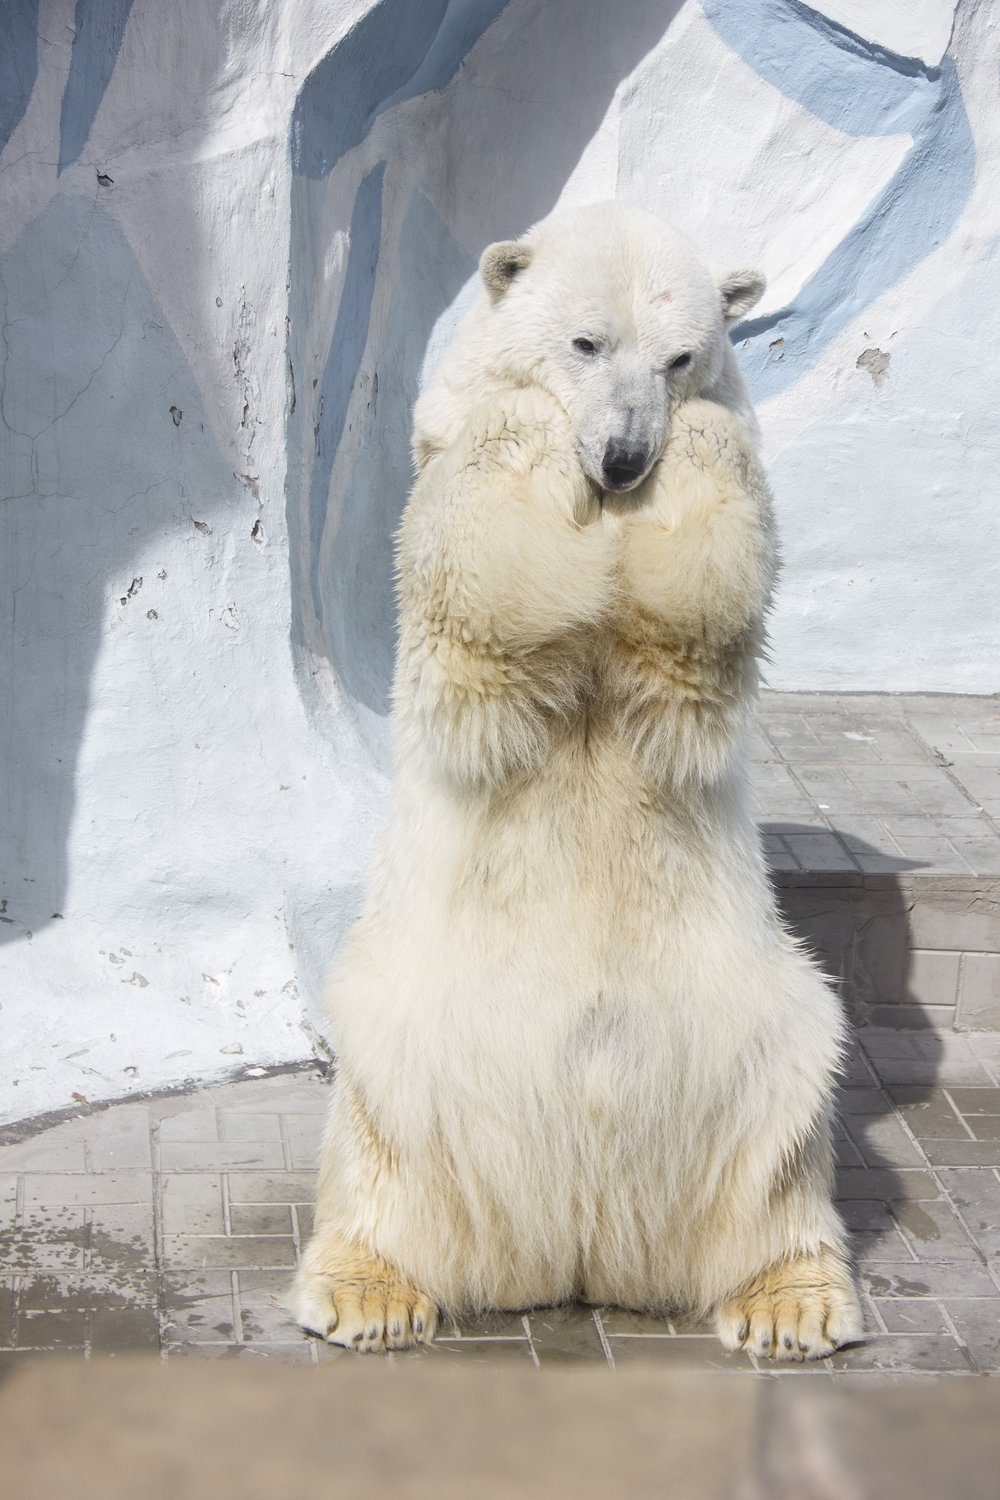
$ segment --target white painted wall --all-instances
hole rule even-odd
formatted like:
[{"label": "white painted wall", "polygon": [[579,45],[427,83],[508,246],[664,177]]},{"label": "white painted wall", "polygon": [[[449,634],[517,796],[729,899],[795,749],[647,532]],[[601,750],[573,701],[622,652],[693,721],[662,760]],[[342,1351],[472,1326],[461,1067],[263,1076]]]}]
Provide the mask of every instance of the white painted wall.
[{"label": "white painted wall", "polygon": [[288,0],[12,0],[0,9],[0,619],[0,901],[0,994],[5,1118],[310,1054],[319,976],[356,906],[384,793],[386,693],[392,653],[391,536],[408,486],[408,415],[424,369],[454,324],[483,244],[518,232],[556,206],[613,196],[647,204],[685,227],[716,265],[758,263],[772,278],[767,300],[738,343],[760,410],[785,544],[786,570],[773,630],[775,687],[995,692],[1000,604],[995,515],[998,271],[996,23],[988,2],[786,0]]}]

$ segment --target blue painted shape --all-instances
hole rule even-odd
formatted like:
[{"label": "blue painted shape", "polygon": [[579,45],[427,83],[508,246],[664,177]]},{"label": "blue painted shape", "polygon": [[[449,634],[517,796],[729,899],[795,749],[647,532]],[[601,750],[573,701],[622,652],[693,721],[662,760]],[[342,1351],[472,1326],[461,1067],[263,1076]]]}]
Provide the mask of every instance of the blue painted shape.
[{"label": "blue painted shape", "polygon": [[318,420],[309,498],[310,584],[316,619],[323,621],[323,605],[319,576],[319,555],[326,516],[333,465],[346,422],[351,395],[361,366],[368,337],[382,227],[382,189],[386,164],[383,160],[374,167],[362,182],[357,194],[350,224],[348,262],[335,325],[318,390]]},{"label": "blue painted shape", "polygon": [[60,126],[59,172],[79,159],[115,66],[133,0],[76,0],[74,21],[75,31],[69,72],[62,100]]},{"label": "blue painted shape", "polygon": [[38,70],[37,37],[39,0],[7,0],[0,8],[0,152],[2,152],[24,114],[33,92]]},{"label": "blue painted shape", "polygon": [[[956,225],[973,186],[975,147],[953,60],[947,56],[936,69],[897,55],[859,37],[795,0],[703,0],[703,12],[724,41],[764,79],[829,125],[855,137],[910,133],[914,142],[895,175],[786,308],[740,324],[732,332],[753,397],[759,401],[777,395],[804,373],[826,346],[861,311],[942,243]],[[785,340],[780,357],[767,346],[779,339]]]},{"label": "blue painted shape", "polygon": [[455,74],[470,49],[499,15],[509,0],[379,0],[314,69],[299,92],[293,114],[290,140],[293,168],[297,173],[316,178],[325,177],[347,151],[364,139],[376,118],[394,105],[428,91],[442,89]]},{"label": "blue painted shape", "polygon": [[327,640],[339,680],[350,697],[382,717],[387,714],[395,648],[393,542],[413,478],[411,451],[412,408],[431,331],[442,306],[447,306],[475,269],[476,259],[458,246],[436,207],[418,189],[413,192],[402,223],[392,297],[381,341],[378,400],[368,412],[351,475],[344,482],[335,538],[324,577]]}]

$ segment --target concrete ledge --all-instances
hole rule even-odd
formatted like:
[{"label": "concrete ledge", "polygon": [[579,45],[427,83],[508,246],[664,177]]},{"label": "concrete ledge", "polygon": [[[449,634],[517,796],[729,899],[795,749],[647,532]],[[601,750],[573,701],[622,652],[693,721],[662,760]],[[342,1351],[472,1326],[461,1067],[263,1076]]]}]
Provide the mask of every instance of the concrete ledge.
[{"label": "concrete ledge", "polygon": [[814,884],[800,878],[790,885],[776,881],[781,908],[793,929],[809,943],[828,973],[842,981],[845,1000],[853,1020],[859,1025],[956,1027],[963,1030],[994,1031],[1000,1028],[1000,878],[971,888],[969,883],[909,880],[895,884],[835,884],[825,879]]}]

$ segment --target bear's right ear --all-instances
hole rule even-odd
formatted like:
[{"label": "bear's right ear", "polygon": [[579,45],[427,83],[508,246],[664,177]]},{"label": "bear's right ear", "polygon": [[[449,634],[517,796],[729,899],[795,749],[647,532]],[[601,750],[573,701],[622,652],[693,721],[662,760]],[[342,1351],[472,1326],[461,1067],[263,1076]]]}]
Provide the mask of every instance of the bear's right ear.
[{"label": "bear's right ear", "polygon": [[524,243],[517,241],[504,241],[492,244],[485,249],[480,259],[479,268],[481,279],[493,297],[499,298],[507,291],[515,276],[531,262],[531,251]]},{"label": "bear's right ear", "polygon": [[728,324],[737,321],[753,308],[761,298],[766,288],[766,278],[758,271],[745,269],[732,272],[719,278],[718,285],[722,304],[724,321]]}]

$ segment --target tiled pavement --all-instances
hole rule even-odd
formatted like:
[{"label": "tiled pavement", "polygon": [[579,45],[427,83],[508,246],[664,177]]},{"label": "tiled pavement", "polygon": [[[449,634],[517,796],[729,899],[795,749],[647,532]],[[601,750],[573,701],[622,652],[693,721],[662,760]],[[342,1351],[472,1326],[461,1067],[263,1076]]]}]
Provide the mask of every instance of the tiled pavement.
[{"label": "tiled pavement", "polygon": [[778,870],[814,872],[852,870],[869,876],[918,868],[925,875],[1000,878],[1000,696],[787,694],[766,692],[762,695],[757,732],[751,748],[758,810],[762,823],[780,825],[770,837],[773,864]]},{"label": "tiled pavement", "polygon": [[858,1024],[1000,1031],[1000,701],[997,697],[765,694],[752,749],[752,782],[768,855],[787,916],[815,948],[828,971],[842,980],[849,1010]]},{"label": "tiled pavement", "polygon": [[[788,916],[842,981],[848,1007],[864,1027],[841,1098],[840,1195],[855,1242],[871,1333],[865,1345],[786,1373],[837,1381],[912,1373],[1000,1373],[1000,702],[995,698],[885,697],[767,694],[753,748],[755,795],[777,886]],[[309,1232],[314,1160],[327,1090],[320,1073],[308,1069],[88,1111],[54,1125],[38,1122],[0,1129],[0,1213],[0,1352],[0,1364],[51,1349],[84,1355],[133,1351],[317,1362],[351,1356],[301,1336],[281,1304],[302,1240]],[[704,1329],[619,1310],[540,1310],[443,1330],[433,1351],[391,1357],[523,1366],[657,1364],[680,1369],[754,1370],[753,1357],[728,1357]]]},{"label": "tiled pavement", "polygon": [[[144,1349],[172,1356],[268,1358],[312,1363],[352,1355],[300,1335],[281,1303],[302,1241],[310,1229],[314,1161],[329,1084],[314,1070],[219,1086],[186,1095],[122,1104],[57,1124],[0,1149],[0,1194],[5,1228],[0,1240],[0,1343],[8,1366],[28,1352],[54,1350],[86,1356]],[[818,1365],[791,1367],[787,1374],[840,1380],[852,1374],[1000,1371],[1000,1037],[874,1031],[864,1034],[840,1097],[840,1195],[855,1243],[872,1335],[867,1343]],[[758,1369],[751,1357],[726,1356],[705,1327],[611,1309],[557,1308],[444,1327],[433,1350],[393,1358],[549,1367],[588,1363],[622,1368],[645,1361],[680,1369],[711,1371]]]}]

